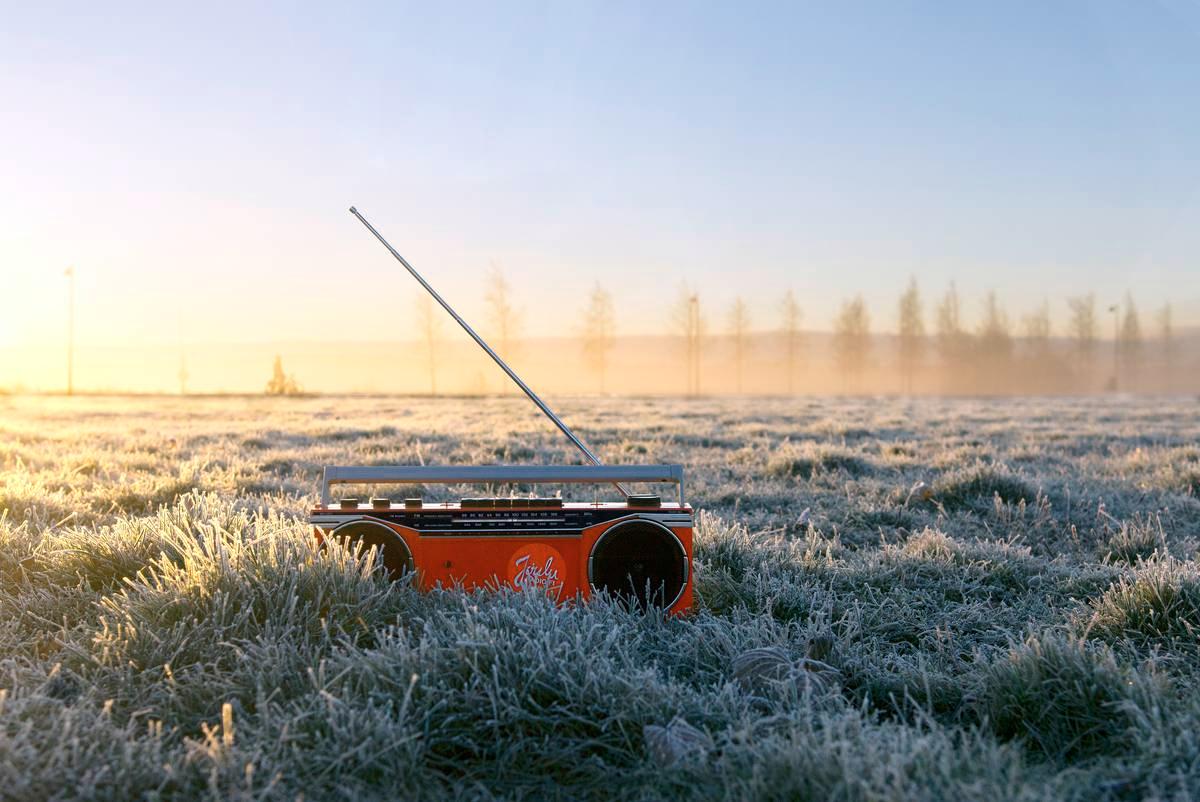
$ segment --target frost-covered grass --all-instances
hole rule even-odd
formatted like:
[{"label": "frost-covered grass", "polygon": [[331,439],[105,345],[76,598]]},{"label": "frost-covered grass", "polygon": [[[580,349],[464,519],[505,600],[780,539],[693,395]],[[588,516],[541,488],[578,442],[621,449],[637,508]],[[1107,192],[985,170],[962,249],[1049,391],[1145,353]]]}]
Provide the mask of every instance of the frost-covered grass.
[{"label": "frost-covered grass", "polygon": [[[306,798],[1087,799],[1188,798],[1200,795],[1200,594],[1199,405],[1193,400],[774,400],[566,399],[557,406],[607,462],[685,462],[690,499],[698,508],[695,614],[667,621],[598,602],[558,608],[536,595],[415,591],[390,584],[364,558],[314,547],[304,520],[324,464],[574,461],[553,430],[519,399],[66,399],[0,397],[0,798]],[[475,490],[424,488],[453,498]]]}]

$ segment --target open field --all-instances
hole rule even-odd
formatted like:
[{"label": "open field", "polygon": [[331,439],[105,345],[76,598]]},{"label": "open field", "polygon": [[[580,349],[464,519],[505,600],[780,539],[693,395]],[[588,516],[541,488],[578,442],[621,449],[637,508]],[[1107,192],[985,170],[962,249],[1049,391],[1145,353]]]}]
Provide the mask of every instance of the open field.
[{"label": "open field", "polygon": [[415,594],[340,551],[316,551],[304,522],[323,464],[574,461],[569,445],[521,399],[0,398],[0,798],[381,798],[1018,799],[1185,799],[1200,795],[1200,406],[1195,399],[789,400],[567,399],[559,410],[607,462],[684,462],[690,500],[698,509],[695,615],[671,622],[600,603],[557,609],[537,594]]}]

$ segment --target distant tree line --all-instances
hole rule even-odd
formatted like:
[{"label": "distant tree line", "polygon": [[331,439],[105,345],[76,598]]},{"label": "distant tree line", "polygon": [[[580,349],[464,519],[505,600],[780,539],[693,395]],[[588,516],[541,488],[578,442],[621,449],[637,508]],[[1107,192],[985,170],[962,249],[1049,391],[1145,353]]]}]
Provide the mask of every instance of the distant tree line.
[{"label": "distant tree line", "polygon": [[[972,329],[964,322],[963,301],[952,282],[933,306],[932,334],[927,333],[924,304],[916,279],[911,279],[898,301],[894,348],[879,357],[893,362],[898,378],[893,389],[902,392],[965,393],[1135,391],[1144,390],[1149,371],[1157,371],[1155,389],[1170,390],[1174,382],[1176,345],[1169,302],[1157,312],[1155,330],[1149,339],[1144,335],[1137,306],[1131,294],[1107,309],[1113,319],[1112,364],[1104,365],[1100,357],[1099,319],[1094,293],[1067,299],[1068,317],[1059,333],[1054,328],[1049,301],[1042,299],[1015,323],[993,290],[984,296],[977,325]],[[869,337],[869,321],[860,295],[845,302],[834,322],[833,345],[835,360],[850,391],[871,357],[869,351],[879,340]],[[1160,359],[1153,361],[1147,351],[1154,346]]]},{"label": "distant tree line", "polygon": [[[802,331],[803,312],[794,292],[786,291],[770,319],[756,329],[753,310],[741,295],[729,300],[721,330],[710,335],[707,309],[697,288],[681,287],[671,314],[669,334],[679,343],[679,390],[687,394],[746,392],[751,360],[758,360],[758,391],[806,393],[820,368],[828,386],[831,371],[841,392],[984,394],[1043,392],[1139,391],[1153,372],[1153,390],[1171,390],[1178,358],[1170,303],[1155,312],[1151,334],[1147,335],[1132,295],[1101,310],[1093,293],[1066,298],[1064,319],[1056,326],[1049,301],[1041,298],[1018,317],[1011,316],[993,290],[977,302],[973,325],[968,323],[967,305],[953,281],[929,304],[915,277],[906,284],[895,307],[894,328],[886,334],[873,333],[874,318],[861,294],[844,300],[835,314],[831,333],[818,335]],[[589,391],[607,392],[618,328],[617,313],[612,294],[597,282],[584,302],[577,331],[580,362],[594,379]],[[522,317],[503,272],[494,264],[487,279],[487,337],[502,358],[513,359],[519,352]],[[438,392],[438,359],[443,319],[428,297],[418,297],[415,318],[431,395]],[[807,340],[816,336],[823,340],[823,361]],[[1112,331],[1101,336],[1104,312],[1111,316]],[[764,387],[762,366],[767,365],[770,385]],[[711,368],[716,380],[706,380],[703,373]]]},{"label": "distant tree line", "polygon": [[[1049,300],[1041,299],[1015,322],[993,290],[983,296],[977,323],[972,327],[965,321],[964,302],[952,281],[928,312],[916,278],[911,278],[897,301],[894,334],[872,336],[872,317],[861,294],[844,300],[835,316],[827,350],[842,392],[880,391],[910,393],[991,394],[1041,392],[1141,391],[1150,388],[1168,392],[1176,386],[1177,349],[1171,304],[1167,303],[1154,314],[1154,331],[1147,337],[1132,294],[1106,309],[1112,315],[1111,363],[1105,364],[1101,355],[1100,318],[1094,293],[1067,298],[1067,316],[1060,330],[1055,329]],[[783,340],[782,379],[778,384],[789,393],[804,389],[800,351],[800,309],[791,290],[784,296],[773,333]],[[750,347],[750,313],[743,298],[731,300],[725,340],[731,354],[735,392],[743,391],[744,362]],[[676,333],[684,343],[689,366],[686,390],[693,394],[699,391],[692,355],[704,350],[696,341],[704,327],[689,321],[700,314],[694,310],[690,318],[676,312]],[[677,309],[699,310],[699,296],[693,291],[683,291]]]}]

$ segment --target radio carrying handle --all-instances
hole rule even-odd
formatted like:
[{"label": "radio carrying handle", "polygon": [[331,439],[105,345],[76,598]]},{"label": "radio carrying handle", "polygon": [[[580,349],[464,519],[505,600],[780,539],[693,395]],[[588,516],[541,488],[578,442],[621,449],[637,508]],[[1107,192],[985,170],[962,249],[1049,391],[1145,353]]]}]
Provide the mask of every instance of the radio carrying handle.
[{"label": "radio carrying handle", "polygon": [[[349,210],[388,250],[401,264],[476,342],[578,449],[593,466],[602,466],[601,461],[581,440],[503,360],[403,257],[399,254],[373,226],[352,206]],[[614,486],[627,498],[630,494],[619,481],[613,481]]]},{"label": "radio carrying handle", "polygon": [[501,482],[587,484],[605,482],[622,482],[670,483],[677,485],[680,507],[684,504],[683,465],[647,465],[585,466],[573,465],[551,466],[496,465],[492,466],[325,466],[321,490],[321,505],[326,506],[331,502],[330,489],[333,484],[442,484]]}]

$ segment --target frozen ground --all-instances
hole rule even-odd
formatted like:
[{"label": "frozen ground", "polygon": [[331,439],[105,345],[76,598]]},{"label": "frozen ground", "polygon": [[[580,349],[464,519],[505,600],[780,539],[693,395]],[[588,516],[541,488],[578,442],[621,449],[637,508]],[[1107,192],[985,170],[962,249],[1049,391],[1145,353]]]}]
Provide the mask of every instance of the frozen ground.
[{"label": "frozen ground", "polygon": [[667,622],[600,603],[558,610],[536,595],[417,593],[396,587],[343,553],[315,551],[303,520],[324,464],[565,461],[574,459],[558,434],[521,399],[12,398],[0,404],[0,797],[414,798],[468,797],[881,799],[1186,798],[1200,795],[1200,569],[1200,406],[1195,399],[799,400],[565,399],[559,411],[608,462],[680,461],[688,468],[688,498],[698,509],[695,615]]}]

